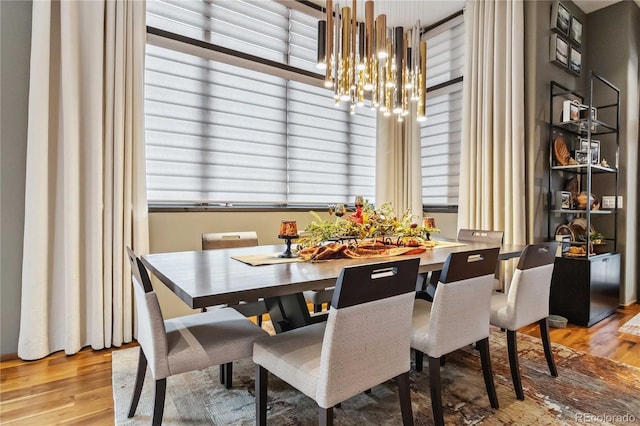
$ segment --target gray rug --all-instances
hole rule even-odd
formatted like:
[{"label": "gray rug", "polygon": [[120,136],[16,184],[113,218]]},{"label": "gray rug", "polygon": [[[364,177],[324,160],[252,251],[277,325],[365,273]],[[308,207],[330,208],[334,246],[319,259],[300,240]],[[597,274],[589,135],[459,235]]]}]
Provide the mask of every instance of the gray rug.
[{"label": "gray rug", "polygon": [[[506,351],[506,337],[498,329],[493,329],[490,344],[494,374],[500,406],[498,410],[491,409],[485,390],[477,351],[470,348],[450,354],[442,371],[445,422],[452,425],[497,424],[521,425],[596,424],[604,425],[640,423],[640,369],[583,353],[555,344],[554,352],[559,374],[557,378],[550,377],[539,339],[519,334],[518,341],[525,401],[517,401],[513,390]],[[219,382],[217,367],[170,377],[167,381],[167,395],[163,425],[255,425],[254,386],[254,365],[249,359],[234,363],[233,389],[227,391]],[[138,347],[113,352],[113,387],[116,425],[150,425],[153,408],[153,384],[148,374],[136,415],[133,419],[126,419],[135,379]],[[390,382],[374,388],[370,394],[357,395],[334,410],[336,425],[401,425],[396,383]],[[274,425],[317,425],[317,407],[314,402],[274,376],[270,374],[268,396],[269,400],[268,423]],[[433,425],[429,395],[428,372],[419,373],[411,372],[411,385],[413,410],[416,425]]]}]

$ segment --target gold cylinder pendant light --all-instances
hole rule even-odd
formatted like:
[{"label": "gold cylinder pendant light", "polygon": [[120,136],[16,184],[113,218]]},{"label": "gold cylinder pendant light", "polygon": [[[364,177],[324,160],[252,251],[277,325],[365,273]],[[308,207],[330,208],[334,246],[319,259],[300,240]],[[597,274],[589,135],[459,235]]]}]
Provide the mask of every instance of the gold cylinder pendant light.
[{"label": "gold cylinder pendant light", "polygon": [[[405,32],[404,27],[399,25],[391,29],[387,28],[388,18],[386,14],[375,15],[373,0],[366,0],[364,6],[364,22],[358,22],[357,7],[357,0],[351,0],[351,7],[340,4],[340,0],[326,0],[326,18],[318,22],[318,42],[317,63],[319,68],[325,68],[325,86],[334,89],[334,97],[337,104],[342,101],[349,102],[351,113],[355,113],[356,106],[363,106],[368,97],[372,108],[376,108],[388,115],[395,113],[400,121],[408,114],[410,101],[417,102],[417,120],[426,120],[426,42],[420,41],[420,20],[412,29]],[[399,12],[402,2],[393,2],[397,7]],[[395,15],[390,15],[391,20],[395,20]]]},{"label": "gold cylinder pendant light", "polygon": [[426,121],[426,86],[427,46],[425,41],[420,41],[419,46],[419,59],[418,90],[417,113],[417,121]]}]

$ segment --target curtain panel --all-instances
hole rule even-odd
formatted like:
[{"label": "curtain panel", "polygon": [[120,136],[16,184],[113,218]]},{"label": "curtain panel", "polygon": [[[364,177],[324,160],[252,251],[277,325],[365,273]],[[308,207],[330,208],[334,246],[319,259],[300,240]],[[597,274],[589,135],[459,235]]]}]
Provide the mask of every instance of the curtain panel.
[{"label": "curtain panel", "polygon": [[466,37],[466,47],[463,98],[463,120],[462,129],[458,229],[466,228],[504,231],[504,242],[511,244],[524,244],[526,239],[525,179],[524,106],[524,29],[523,0],[507,1],[488,0],[467,2],[465,13]]},{"label": "curtain panel", "polygon": [[377,112],[376,157],[376,205],[379,206],[390,201],[399,216],[408,210],[416,224],[421,224],[423,215],[422,197],[421,154],[420,127],[415,117],[415,105],[411,102],[408,116],[400,123],[395,116],[386,116],[381,112]]},{"label": "curtain panel", "polygon": [[71,355],[87,345],[96,350],[132,341],[133,315],[129,266],[124,247],[130,246],[140,253],[148,253],[148,227],[145,183],[143,93],[145,34],[145,1],[80,1],[64,0],[48,2],[34,2],[30,78],[21,315],[18,354],[22,359],[37,359],[59,350]]}]

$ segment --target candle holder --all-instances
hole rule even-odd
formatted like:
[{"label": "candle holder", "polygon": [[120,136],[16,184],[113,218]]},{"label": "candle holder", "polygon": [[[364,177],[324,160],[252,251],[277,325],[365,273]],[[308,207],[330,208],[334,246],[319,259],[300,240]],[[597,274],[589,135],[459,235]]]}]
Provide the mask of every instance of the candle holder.
[{"label": "candle holder", "polygon": [[277,256],[280,258],[294,258],[298,257],[296,254],[292,253],[291,248],[291,243],[293,239],[296,239],[300,237],[297,235],[278,235],[278,238],[286,240],[286,250],[281,254]]}]

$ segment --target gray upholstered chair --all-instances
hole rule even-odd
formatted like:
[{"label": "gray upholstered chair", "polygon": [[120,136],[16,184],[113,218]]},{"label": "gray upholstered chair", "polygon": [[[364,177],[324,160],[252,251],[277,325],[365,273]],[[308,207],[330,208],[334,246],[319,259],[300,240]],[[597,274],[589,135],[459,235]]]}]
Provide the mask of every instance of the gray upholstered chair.
[{"label": "gray upholstered chair", "polygon": [[551,348],[547,318],[549,314],[549,302],[551,281],[558,242],[548,242],[540,244],[529,245],[523,250],[507,293],[494,293],[491,299],[491,324],[506,330],[509,360],[512,378],[517,399],[524,400],[524,394],[521,381],[517,352],[516,331],[521,327],[535,323],[539,324],[547,364],[552,376],[558,376]]},{"label": "gray upholstered chair", "polygon": [[[468,229],[463,228],[458,231],[457,241],[466,242],[483,242],[493,244],[500,246],[503,241],[503,231]],[[428,284],[422,289],[426,288],[427,299],[432,300],[441,271],[433,271],[423,280]],[[496,271],[494,283],[494,290],[501,290],[501,283],[499,277],[499,263],[496,267]]]},{"label": "gray upholstered chair", "polygon": [[322,312],[324,303],[330,304],[333,296],[334,291],[334,287],[330,287],[325,289],[319,290],[309,290],[303,292],[304,298],[313,305],[313,309],[314,313]]},{"label": "gray upholstered chair", "polygon": [[[202,234],[202,250],[247,247],[258,246],[258,240],[257,233],[253,231],[242,231],[240,232],[207,233]],[[262,326],[262,316],[268,313],[267,306],[263,299],[252,301],[240,301],[236,304],[230,305],[245,316],[249,317],[256,316],[258,325]]]},{"label": "gray upholstered chair", "polygon": [[444,425],[444,419],[441,396],[440,358],[456,350],[475,343],[480,353],[485,384],[491,406],[497,409],[498,403],[491,366],[488,344],[489,333],[490,301],[493,285],[494,274],[500,248],[492,248],[450,254],[446,261],[432,302],[418,298],[414,304],[411,345],[415,352],[416,368],[418,372],[422,371],[424,354],[428,355],[431,401],[435,425]]},{"label": "gray upholstered chair", "polygon": [[319,424],[332,425],[334,406],[357,394],[393,378],[397,379],[399,387],[401,412],[404,425],[413,425],[409,386],[411,313],[415,297],[415,284],[420,259],[413,258],[382,263],[344,267],[338,278],[327,321],[257,340],[254,344],[254,362],[256,366],[256,406],[257,424],[266,425],[267,389],[267,372],[271,372],[316,401],[319,407]]},{"label": "gray upholstered chair", "polygon": [[[234,232],[204,233],[201,235],[202,243],[202,250],[248,247],[258,246],[258,239],[256,231],[232,231]],[[247,317],[256,317],[258,326],[262,326],[262,319],[263,315],[268,313],[268,309],[263,299],[249,301],[240,301],[229,306]],[[232,388],[232,382],[233,366],[231,362],[220,366],[220,381],[228,388]],[[219,306],[205,308],[205,310],[210,310],[219,308]]]},{"label": "gray upholstered chair", "polygon": [[140,348],[136,380],[128,417],[133,417],[139,401],[146,372],[148,366],[155,382],[155,397],[153,417],[153,425],[160,425],[162,421],[166,388],[166,378],[173,375],[223,364],[252,356],[254,339],[268,335],[265,331],[258,327],[241,314],[231,308],[222,308],[210,312],[200,313],[164,320],[161,311],[157,296],[152,287],[148,274],[141,261],[131,249],[127,247],[131,268],[135,303],[137,312],[138,328],[137,338]]}]

